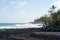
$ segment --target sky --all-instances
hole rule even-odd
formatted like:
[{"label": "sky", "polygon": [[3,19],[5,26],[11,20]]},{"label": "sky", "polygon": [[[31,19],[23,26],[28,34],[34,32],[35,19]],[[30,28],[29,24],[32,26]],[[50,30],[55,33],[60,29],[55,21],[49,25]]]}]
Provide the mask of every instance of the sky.
[{"label": "sky", "polygon": [[60,7],[60,0],[0,0],[0,23],[25,23],[34,21],[34,19],[36,19],[46,14],[48,14],[48,10],[50,9],[51,5],[55,5],[57,8],[58,10]]}]

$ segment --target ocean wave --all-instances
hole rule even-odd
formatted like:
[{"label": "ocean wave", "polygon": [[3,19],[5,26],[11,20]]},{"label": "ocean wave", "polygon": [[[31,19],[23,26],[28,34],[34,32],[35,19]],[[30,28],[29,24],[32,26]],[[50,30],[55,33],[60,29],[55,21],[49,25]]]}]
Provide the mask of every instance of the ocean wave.
[{"label": "ocean wave", "polygon": [[0,29],[16,29],[27,28],[41,28],[42,26],[42,24],[35,24],[27,23],[25,24],[17,24],[10,26],[11,25],[5,26],[1,26]]}]

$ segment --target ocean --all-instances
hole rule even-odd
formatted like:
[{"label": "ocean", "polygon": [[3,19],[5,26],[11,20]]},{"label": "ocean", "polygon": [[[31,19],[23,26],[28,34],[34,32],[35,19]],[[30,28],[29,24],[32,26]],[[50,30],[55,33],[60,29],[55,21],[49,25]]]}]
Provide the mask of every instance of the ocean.
[{"label": "ocean", "polygon": [[16,29],[27,28],[38,28],[42,27],[42,24],[37,24],[25,23],[0,23],[0,29]]}]

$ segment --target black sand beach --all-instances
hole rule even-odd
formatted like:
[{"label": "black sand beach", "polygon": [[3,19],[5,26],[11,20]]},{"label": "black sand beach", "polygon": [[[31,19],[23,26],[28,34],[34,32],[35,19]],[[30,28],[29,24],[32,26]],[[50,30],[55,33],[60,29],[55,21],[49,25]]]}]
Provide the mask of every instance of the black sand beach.
[{"label": "black sand beach", "polygon": [[38,29],[36,28],[32,28],[30,29],[0,29],[0,40],[60,40],[60,32],[41,32],[39,28]]}]

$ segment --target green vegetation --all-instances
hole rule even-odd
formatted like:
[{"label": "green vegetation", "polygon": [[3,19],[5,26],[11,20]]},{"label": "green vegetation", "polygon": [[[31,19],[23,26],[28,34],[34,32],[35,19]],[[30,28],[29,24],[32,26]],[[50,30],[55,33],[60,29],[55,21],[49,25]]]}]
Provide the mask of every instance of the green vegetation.
[{"label": "green vegetation", "polygon": [[59,25],[60,27],[60,9],[56,11],[55,12],[55,8],[56,8],[53,4],[49,11],[49,15],[51,16],[44,15],[46,16],[43,16],[38,19],[34,20],[35,23],[38,22],[36,23],[40,22],[44,22],[45,25],[48,21],[49,25],[46,26],[53,27],[59,27],[60,29]]}]

